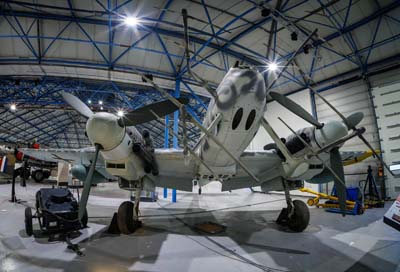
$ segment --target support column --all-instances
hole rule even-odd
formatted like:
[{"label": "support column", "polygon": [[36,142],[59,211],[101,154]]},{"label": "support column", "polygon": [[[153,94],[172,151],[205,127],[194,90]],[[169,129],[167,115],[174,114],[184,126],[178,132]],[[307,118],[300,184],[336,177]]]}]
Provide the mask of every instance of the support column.
[{"label": "support column", "polygon": [[[179,110],[174,112],[174,120],[173,129],[174,133],[173,140],[173,148],[179,148],[177,134],[178,136],[179,130]],[[181,83],[180,79],[177,79],[176,82],[175,90],[174,95],[175,98],[179,98],[180,96],[180,83]],[[176,189],[173,189],[172,192],[172,202],[176,202],[176,197],[177,197],[176,193]]]},{"label": "support column", "polygon": [[[165,125],[164,142],[164,148],[169,148],[169,115],[165,116]],[[167,198],[168,193],[168,189],[166,188],[164,188],[163,191],[163,198]]]}]

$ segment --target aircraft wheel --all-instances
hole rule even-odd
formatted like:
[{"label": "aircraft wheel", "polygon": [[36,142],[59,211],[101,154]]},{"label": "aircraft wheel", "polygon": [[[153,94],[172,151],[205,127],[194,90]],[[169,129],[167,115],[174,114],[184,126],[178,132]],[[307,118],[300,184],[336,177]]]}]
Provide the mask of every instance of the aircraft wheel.
[{"label": "aircraft wheel", "polygon": [[117,220],[118,222],[118,226],[122,234],[130,234],[134,232],[135,230],[135,226],[133,216],[134,204],[130,201],[125,201],[119,206]]},{"label": "aircraft wheel", "polygon": [[302,201],[298,200],[294,200],[293,203],[293,207],[294,211],[291,217],[289,218],[288,223],[288,227],[293,231],[297,232],[301,232],[305,230],[309,223],[310,217],[309,210],[305,203]]},{"label": "aircraft wheel", "polygon": [[147,174],[151,172],[152,169],[151,165],[147,165],[149,164],[145,165],[144,170],[146,174],[147,172]]},{"label": "aircraft wheel", "polygon": [[42,170],[37,170],[32,173],[32,177],[35,181],[35,182],[39,183],[43,181],[45,177],[44,178],[44,174]]},{"label": "aircraft wheel", "polygon": [[198,194],[201,195],[202,194],[202,190],[201,186],[198,190]]},{"label": "aircraft wheel", "polygon": [[26,233],[28,236],[32,236],[33,234],[32,214],[32,211],[30,207],[26,207],[25,212],[25,227]]}]

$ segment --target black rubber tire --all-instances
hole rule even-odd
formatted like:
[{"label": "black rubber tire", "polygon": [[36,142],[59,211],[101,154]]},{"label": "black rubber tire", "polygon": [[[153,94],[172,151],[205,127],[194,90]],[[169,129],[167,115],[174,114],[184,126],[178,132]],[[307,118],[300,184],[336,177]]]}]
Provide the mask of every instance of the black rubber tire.
[{"label": "black rubber tire", "polygon": [[309,224],[310,216],[309,210],[306,204],[302,201],[298,200],[294,200],[293,203],[294,212],[292,216],[289,218],[288,223],[288,227],[293,231],[297,232],[301,232],[305,230]]},{"label": "black rubber tire", "polygon": [[33,234],[32,214],[32,211],[30,207],[26,207],[25,210],[25,229],[26,233],[28,236],[32,236]]},{"label": "black rubber tire", "polygon": [[44,179],[48,179],[50,177],[51,173],[50,171],[43,171]]},{"label": "black rubber tire", "polygon": [[122,234],[130,234],[134,232],[136,228],[134,222],[133,216],[134,204],[130,201],[125,201],[119,206],[117,220],[119,229]]},{"label": "black rubber tire", "polygon": [[159,170],[157,169],[153,169],[152,172],[153,177],[154,176],[158,176],[159,174]]},{"label": "black rubber tire", "polygon": [[202,193],[202,188],[199,188],[198,190],[198,194],[201,195]]},{"label": "black rubber tire", "polygon": [[43,181],[45,177],[44,178],[44,174],[42,170],[37,170],[33,172],[32,173],[32,177],[35,181],[35,182],[39,183]]},{"label": "black rubber tire", "polygon": [[147,164],[146,164],[144,168],[145,173],[149,174],[152,170],[152,169],[151,165]]}]

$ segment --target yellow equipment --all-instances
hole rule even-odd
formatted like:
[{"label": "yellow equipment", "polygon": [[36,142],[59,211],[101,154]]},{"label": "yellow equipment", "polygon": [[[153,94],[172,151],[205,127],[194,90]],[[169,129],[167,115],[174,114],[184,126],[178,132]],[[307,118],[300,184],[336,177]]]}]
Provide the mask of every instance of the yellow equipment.
[{"label": "yellow equipment", "polygon": [[[360,155],[350,159],[343,160],[343,165],[346,166],[358,163],[372,156],[374,156],[373,152],[370,150],[371,151],[366,151]],[[380,154],[380,150],[376,150],[374,151],[378,154]]]},{"label": "yellow equipment", "polygon": [[[330,207],[328,208],[334,207],[331,205],[336,205],[335,207],[339,205],[335,204],[319,204],[319,200],[322,199],[326,199],[334,201],[338,201],[338,199],[337,197],[322,193],[317,192],[307,188],[300,188],[299,190],[302,192],[307,192],[315,195],[318,197],[308,199],[307,204],[310,206],[324,207]],[[353,201],[346,200],[346,206],[349,208],[354,208],[355,202]]]}]

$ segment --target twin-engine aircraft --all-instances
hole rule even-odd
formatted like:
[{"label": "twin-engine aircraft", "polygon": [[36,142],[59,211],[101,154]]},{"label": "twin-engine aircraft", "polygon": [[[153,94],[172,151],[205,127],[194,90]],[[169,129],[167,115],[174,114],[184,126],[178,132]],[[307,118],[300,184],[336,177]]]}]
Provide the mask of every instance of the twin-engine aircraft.
[{"label": "twin-engine aircraft", "polygon": [[[92,182],[98,182],[99,174],[95,167],[100,152],[106,172],[119,178],[119,188],[127,190],[135,191],[135,204],[128,201],[122,203],[118,210],[118,226],[123,233],[132,233],[137,225],[140,194],[141,190],[155,191],[155,187],[165,187],[191,192],[195,180],[201,187],[212,181],[222,182],[222,191],[259,186],[263,192],[285,190],[288,207],[281,212],[278,221],[294,231],[301,232],[306,228],[309,222],[309,212],[307,206],[300,200],[291,201],[289,191],[301,187],[304,180],[313,183],[324,183],[334,180],[340,198],[345,199],[343,168],[339,149],[345,141],[364,132],[364,128],[355,128],[364,116],[360,113],[355,113],[341,121],[332,121],[321,124],[291,100],[277,93],[270,93],[274,99],[315,125],[295,132],[286,139],[280,139],[263,116],[267,112],[266,89],[262,74],[254,69],[239,66],[229,70],[216,91],[217,99],[212,98],[203,124],[198,124],[203,132],[196,146],[186,154],[185,149],[153,149],[148,132],[141,134],[134,125],[155,119],[179,109],[184,109],[187,100],[174,98],[145,107],[120,117],[108,112],[92,112],[89,107],[76,97],[68,93],[62,94],[66,102],[87,118],[86,133],[90,141],[95,147],[78,150],[24,150],[23,152],[32,156],[46,158],[41,153],[52,154],[54,159],[80,162],[82,153],[90,155],[91,166],[79,164],[72,169],[85,181],[80,204],[80,216],[84,215]],[[266,146],[264,151],[254,151],[246,150],[260,126],[263,126],[276,142]]]},{"label": "twin-engine aircraft", "polygon": [[[358,112],[346,117],[336,110],[328,101],[324,100],[340,117],[341,121],[335,120],[322,124],[292,100],[276,92],[269,91],[275,82],[267,87],[263,74],[255,68],[236,65],[228,71],[216,90],[209,88],[207,83],[190,70],[189,39],[187,32],[187,13],[183,9],[186,60],[189,74],[202,83],[212,96],[202,125],[185,111],[187,100],[174,98],[144,74],[143,79],[164,95],[167,100],[141,108],[120,117],[108,112],[94,112],[85,104],[72,94],[62,93],[64,100],[77,111],[88,118],[86,125],[86,134],[94,148],[77,151],[69,150],[40,150],[31,152],[27,150],[23,151],[37,157],[40,152],[52,153],[55,158],[70,159],[79,162],[82,153],[89,153],[91,164],[79,165],[79,176],[85,180],[79,210],[79,219],[84,217],[92,183],[98,182],[96,164],[100,153],[106,172],[117,177],[121,189],[135,191],[135,203],[127,201],[120,205],[117,215],[119,229],[126,234],[132,233],[139,224],[139,206],[141,190],[154,191],[156,187],[165,187],[192,192],[194,180],[202,187],[212,181],[222,182],[222,191],[261,186],[262,191],[284,191],[287,205],[279,215],[277,222],[287,226],[293,231],[300,232],[306,228],[309,222],[309,211],[305,203],[299,200],[292,201],[288,191],[302,187],[303,181],[320,184],[334,180],[341,208],[344,213],[346,196],[342,159],[339,150],[343,143],[352,138],[358,136],[374,151],[362,135],[366,129],[357,127],[364,115]],[[179,109],[184,123],[188,119],[203,132],[193,150],[187,146],[186,135],[175,135],[182,138],[183,149],[154,149],[148,132],[140,133],[134,126],[167,115]],[[291,130],[293,134],[284,140],[280,138],[263,116],[268,113],[267,104],[267,95],[314,126],[297,131]],[[254,151],[246,150],[260,126],[264,127],[275,143],[265,146],[263,151]],[[301,48],[309,41],[314,32],[302,43]]]}]

